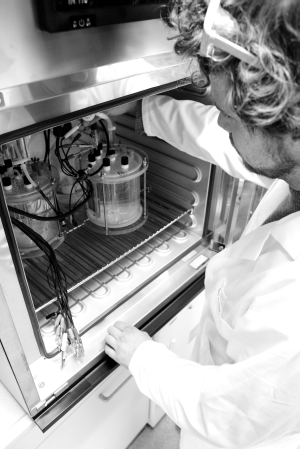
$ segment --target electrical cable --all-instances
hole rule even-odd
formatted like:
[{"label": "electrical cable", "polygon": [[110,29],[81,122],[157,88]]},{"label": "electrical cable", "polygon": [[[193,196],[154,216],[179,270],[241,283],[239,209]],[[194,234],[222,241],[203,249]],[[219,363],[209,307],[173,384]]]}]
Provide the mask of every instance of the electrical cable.
[{"label": "electrical cable", "polygon": [[[77,201],[74,207],[67,212],[62,214],[57,203],[56,208],[38,185],[32,181],[34,186],[39,192],[47,203],[53,210],[56,214],[56,216],[46,217],[42,217],[19,209],[12,206],[8,206],[9,211],[21,215],[40,221],[60,221],[72,215],[80,208],[89,201],[92,196],[93,190],[93,186],[90,180],[86,179],[88,175],[83,171],[80,174],[68,161],[68,153],[73,144],[79,137],[75,136],[66,152],[65,151],[60,140],[61,127],[60,129],[59,127],[56,138],[56,146],[55,153],[59,161],[63,174],[76,178],[73,186],[78,183],[80,186],[83,193],[79,201],[84,198],[79,205]],[[63,152],[64,158],[61,157],[60,150]],[[91,175],[97,174],[99,170],[98,170]]]},{"label": "electrical cable", "polygon": [[[83,192],[81,196],[76,202],[71,211],[71,212],[74,211],[75,208],[77,208],[77,203],[86,195],[87,198],[90,199],[92,195],[92,191],[90,195],[89,194],[88,190],[86,189],[85,188],[84,184],[79,182],[79,180],[76,180],[72,186],[69,198],[69,210],[71,206],[71,204],[70,204],[72,197],[73,189],[74,189],[77,183],[81,186],[81,189]],[[80,205],[78,205],[78,207],[85,203],[85,199],[84,202],[80,203]],[[89,181],[88,181],[89,183],[91,182]],[[92,190],[93,192],[93,187]]]},{"label": "electrical cable", "polygon": [[[50,200],[40,187],[31,179],[29,174],[25,172],[25,174],[29,179],[34,187],[40,194],[52,210],[55,212],[56,216],[47,217],[35,215],[12,206],[8,206],[9,211],[39,221],[60,221],[72,215],[80,208],[89,201],[92,196],[93,190],[93,186],[91,182],[87,177],[89,176],[93,176],[99,173],[103,167],[103,163],[95,172],[87,174],[84,172],[80,173],[69,163],[68,158],[69,151],[76,140],[80,137],[81,133],[77,134],[73,139],[67,150],[65,150],[62,144],[64,138],[60,138],[61,131],[61,127],[57,130],[56,141],[55,154],[60,164],[62,172],[67,176],[76,178],[73,184],[70,194],[69,207],[69,211],[62,214],[57,201],[55,207]],[[70,210],[71,202],[71,196],[76,185],[79,184],[82,192],[81,197],[76,202],[74,207]],[[109,137],[106,129],[101,120],[99,120],[105,132],[107,143],[107,148],[109,148]],[[50,129],[47,137],[44,132],[45,139],[50,137]],[[63,157],[61,156],[61,152],[63,153]],[[81,200],[80,204],[77,203]]]},{"label": "electrical cable", "polygon": [[43,131],[45,143],[45,149],[44,162],[49,162],[50,150],[50,129]]},{"label": "electrical cable", "polygon": [[[110,148],[109,137],[108,132],[102,120],[100,118],[99,120],[100,124],[105,134],[107,147],[107,155],[109,155]],[[93,173],[89,173],[89,177],[90,175],[91,177],[97,174],[102,170],[103,166],[103,164],[101,164],[99,168],[94,172]]]},{"label": "electrical cable", "polygon": [[47,272],[48,283],[50,288],[54,291],[57,297],[59,304],[60,311],[73,323],[72,317],[68,303],[67,292],[67,286],[66,277],[57,260],[55,252],[51,246],[42,236],[37,233],[31,228],[26,225],[15,218],[11,217],[12,224],[17,227],[33,241],[39,249],[43,251],[49,262],[49,266]]},{"label": "electrical cable", "polygon": [[[77,182],[76,180],[72,186],[69,196],[69,211],[71,208],[71,203],[73,191],[74,190],[77,183]],[[79,198],[81,199],[83,195]],[[75,203],[75,205],[74,208],[76,205]]]},{"label": "electrical cable", "polygon": [[[26,225],[15,218],[11,217],[12,224],[20,229],[24,233],[43,251],[49,262],[49,266],[47,270],[47,279],[49,287],[53,290],[56,296],[58,305],[58,312],[54,314],[56,318],[55,323],[55,339],[58,351],[51,356],[57,355],[59,351],[61,354],[61,369],[64,366],[67,355],[67,347],[72,347],[77,357],[84,355],[84,350],[81,338],[74,324],[72,315],[68,301],[68,294],[66,277],[57,260],[55,252],[48,242],[31,228]],[[48,316],[48,319],[52,317],[53,313]]]},{"label": "electrical cable", "polygon": [[25,163],[20,163],[21,169],[24,173],[24,174],[31,184],[39,193],[53,211],[58,215],[59,215],[59,209],[58,209],[52,204],[50,200],[37,183],[33,180],[28,171]]},{"label": "electrical cable", "polygon": [[40,194],[46,202],[54,212],[58,215],[59,215],[59,212],[57,208],[52,204],[50,200],[40,187],[37,185],[35,188]]},{"label": "electrical cable", "polygon": [[101,165],[95,172],[91,173],[89,173],[89,176],[93,176],[97,174],[102,170],[103,166],[103,164],[101,164]]},{"label": "electrical cable", "polygon": [[86,198],[78,205],[71,210],[66,213],[61,214],[56,216],[47,217],[43,217],[29,213],[14,207],[8,205],[8,210],[11,212],[15,213],[40,221],[59,221],[59,220],[67,218],[80,208],[86,203],[88,202],[92,195],[92,191],[91,189],[90,196]]},{"label": "electrical cable", "polygon": [[108,132],[102,120],[100,118],[99,120],[100,124],[105,134],[107,146],[107,155],[109,155],[110,148],[109,137]]}]

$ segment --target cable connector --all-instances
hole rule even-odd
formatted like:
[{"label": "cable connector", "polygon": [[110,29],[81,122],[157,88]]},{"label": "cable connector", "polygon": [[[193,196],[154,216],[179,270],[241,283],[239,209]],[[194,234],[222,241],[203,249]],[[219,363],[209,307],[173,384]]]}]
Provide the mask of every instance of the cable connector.
[{"label": "cable connector", "polygon": [[46,316],[45,318],[48,320],[56,318],[58,316],[58,312],[53,312],[47,315]]},{"label": "cable connector", "polygon": [[80,124],[77,125],[64,134],[63,138],[64,137],[66,139],[70,137],[72,135],[78,130],[79,130],[83,123],[81,119],[81,121]]},{"label": "cable connector", "polygon": [[79,132],[79,134],[78,132],[72,141],[72,145],[73,144],[82,136],[82,132]]},{"label": "cable connector", "polygon": [[78,170],[78,175],[77,179],[82,180],[86,180],[88,178],[88,174],[86,170],[82,169]]}]

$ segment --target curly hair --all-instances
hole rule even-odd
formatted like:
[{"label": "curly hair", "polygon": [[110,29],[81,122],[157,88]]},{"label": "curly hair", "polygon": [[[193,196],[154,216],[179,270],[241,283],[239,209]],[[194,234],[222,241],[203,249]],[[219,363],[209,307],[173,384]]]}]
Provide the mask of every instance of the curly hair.
[{"label": "curly hair", "polygon": [[215,48],[214,60],[199,56],[204,20],[209,0],[170,0],[169,9],[168,24],[180,33],[175,45],[175,52],[183,56],[198,58],[201,70],[206,74],[226,73],[228,78],[228,92],[227,96],[228,106],[234,110],[246,126],[250,128],[258,128],[271,135],[280,135],[291,134],[294,139],[300,139],[300,0],[221,0],[222,10],[218,11],[214,27],[219,34],[246,49],[259,59],[259,68],[254,67]]}]

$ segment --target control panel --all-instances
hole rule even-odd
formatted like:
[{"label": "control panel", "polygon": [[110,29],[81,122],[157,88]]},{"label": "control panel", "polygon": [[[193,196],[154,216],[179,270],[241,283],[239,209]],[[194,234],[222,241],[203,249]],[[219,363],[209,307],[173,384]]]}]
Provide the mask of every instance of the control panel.
[{"label": "control panel", "polygon": [[161,17],[167,2],[162,0],[35,0],[39,17],[40,28],[51,33],[81,29],[112,24],[147,20]]}]

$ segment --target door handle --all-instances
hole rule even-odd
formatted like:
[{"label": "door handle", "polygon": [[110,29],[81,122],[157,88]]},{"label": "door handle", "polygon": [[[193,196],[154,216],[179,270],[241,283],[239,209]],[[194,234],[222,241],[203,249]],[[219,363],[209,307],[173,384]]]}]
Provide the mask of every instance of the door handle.
[{"label": "door handle", "polygon": [[132,375],[129,375],[116,389],[111,395],[107,396],[101,393],[98,398],[104,402],[107,402],[111,400],[117,393],[132,377]]},{"label": "door handle", "polygon": [[172,338],[169,344],[169,345],[168,349],[172,351],[174,350],[174,347],[176,342],[176,338]]}]

